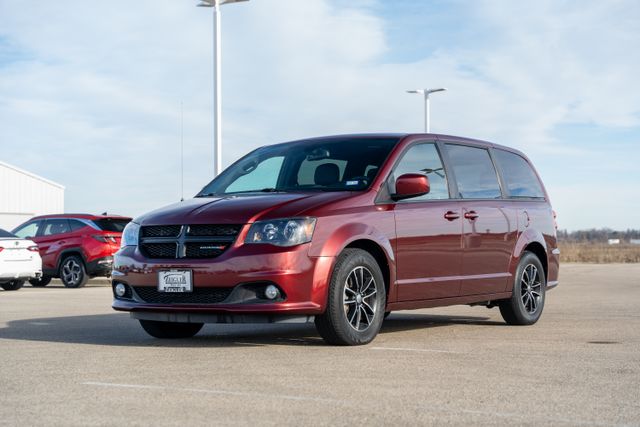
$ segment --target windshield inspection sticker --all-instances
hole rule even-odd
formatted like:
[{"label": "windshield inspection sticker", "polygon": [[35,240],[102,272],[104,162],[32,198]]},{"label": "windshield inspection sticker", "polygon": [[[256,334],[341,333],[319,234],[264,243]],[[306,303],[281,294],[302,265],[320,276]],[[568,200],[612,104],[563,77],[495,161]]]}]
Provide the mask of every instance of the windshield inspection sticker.
[{"label": "windshield inspection sticker", "polygon": [[359,181],[355,180],[351,181],[347,181],[346,184],[347,186],[358,185],[359,183]]}]

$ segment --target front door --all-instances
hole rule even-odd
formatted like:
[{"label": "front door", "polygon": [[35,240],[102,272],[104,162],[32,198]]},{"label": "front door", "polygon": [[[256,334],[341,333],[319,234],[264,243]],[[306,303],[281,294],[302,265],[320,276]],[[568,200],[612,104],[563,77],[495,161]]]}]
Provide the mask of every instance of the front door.
[{"label": "front door", "polygon": [[391,193],[395,188],[395,178],[407,173],[422,173],[428,176],[430,184],[430,192],[426,195],[398,202],[395,207],[396,235],[397,276],[398,301],[410,301],[454,297],[459,295],[462,257],[461,235],[462,231],[462,214],[458,202],[449,201],[449,189],[445,171],[436,143],[420,143],[410,147],[395,168],[390,179]]}]

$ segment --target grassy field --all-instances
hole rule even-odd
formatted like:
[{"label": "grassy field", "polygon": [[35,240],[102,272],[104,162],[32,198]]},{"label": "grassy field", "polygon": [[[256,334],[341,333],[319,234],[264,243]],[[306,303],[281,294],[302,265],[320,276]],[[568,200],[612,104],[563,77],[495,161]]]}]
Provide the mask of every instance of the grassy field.
[{"label": "grassy field", "polygon": [[611,245],[600,243],[572,243],[560,242],[559,245],[561,252],[560,258],[561,262],[601,263],[640,263],[640,245]]}]

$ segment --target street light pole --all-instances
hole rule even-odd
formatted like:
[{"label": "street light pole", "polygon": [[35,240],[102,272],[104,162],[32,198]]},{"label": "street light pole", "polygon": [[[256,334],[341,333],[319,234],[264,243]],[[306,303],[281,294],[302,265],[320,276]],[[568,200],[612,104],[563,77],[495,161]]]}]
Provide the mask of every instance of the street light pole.
[{"label": "street light pole", "polygon": [[207,7],[213,9],[213,61],[214,87],[213,91],[214,101],[213,113],[214,123],[214,177],[218,175],[222,170],[222,110],[221,57],[221,6],[225,4],[248,1],[250,0],[201,0],[197,7]]},{"label": "street light pole", "polygon": [[408,90],[407,93],[422,94],[424,95],[425,105],[425,132],[430,134],[430,94],[437,92],[446,91],[446,88],[438,88],[436,89],[426,89]]}]

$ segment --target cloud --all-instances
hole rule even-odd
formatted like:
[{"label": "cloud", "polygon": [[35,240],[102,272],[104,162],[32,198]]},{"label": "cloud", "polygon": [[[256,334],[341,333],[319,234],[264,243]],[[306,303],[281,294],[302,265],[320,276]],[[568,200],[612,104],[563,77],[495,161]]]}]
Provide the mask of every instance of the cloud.
[{"label": "cloud", "polygon": [[[521,148],[531,155],[550,188],[576,184],[571,191],[582,191],[568,172],[558,173],[558,162],[547,160],[560,153],[585,158],[602,155],[602,150],[559,137],[556,128],[571,123],[588,124],[599,128],[640,128],[639,60],[632,54],[640,43],[640,9],[633,1],[564,3],[548,0],[528,3],[501,1],[461,2],[444,11],[438,3],[418,2],[411,12],[425,15],[406,20],[380,1],[307,0],[256,0],[223,7],[224,163],[228,164],[255,146],[320,134],[386,131],[422,131],[422,103],[419,97],[405,94],[406,89],[434,85],[449,87],[449,92],[434,96],[432,119],[434,131],[488,139]],[[120,1],[98,3],[74,2],[73,6],[47,2],[28,9],[19,1],[0,2],[0,151],[2,159],[67,185],[67,209],[97,212],[106,210],[135,215],[179,198],[180,103],[184,104],[185,177],[186,195],[191,195],[207,182],[212,172],[211,10],[194,7],[189,1]],[[397,61],[393,53],[424,40],[448,40],[451,44],[430,43],[434,47]],[[579,211],[577,202],[566,202],[565,192],[551,193],[567,213]],[[455,25],[436,25],[435,19],[456,12]],[[569,222],[582,225],[584,220],[572,213]],[[611,217],[612,225],[624,221]]]}]

